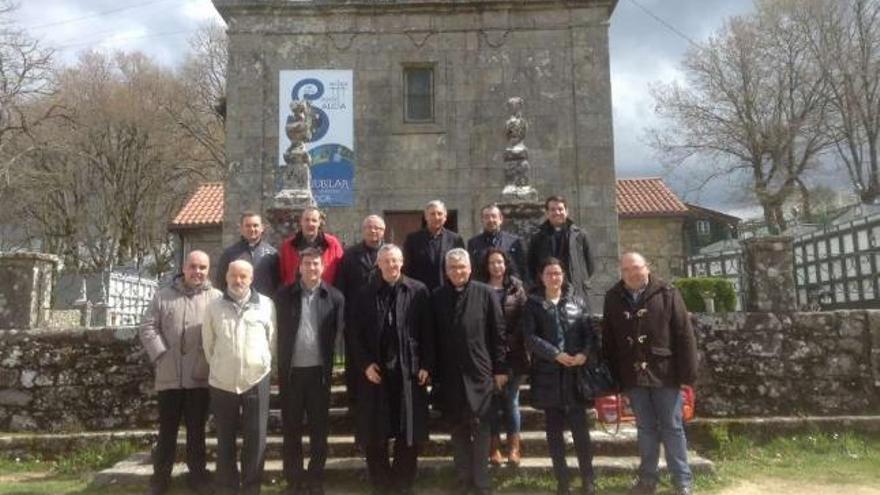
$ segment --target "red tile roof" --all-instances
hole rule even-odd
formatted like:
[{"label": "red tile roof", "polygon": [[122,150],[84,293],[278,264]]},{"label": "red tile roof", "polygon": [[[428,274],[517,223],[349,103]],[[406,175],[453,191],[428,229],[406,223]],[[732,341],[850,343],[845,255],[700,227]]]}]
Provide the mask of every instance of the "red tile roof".
[{"label": "red tile roof", "polygon": [[[679,216],[688,214],[688,208],[660,178],[641,178],[637,179],[618,179],[616,187],[618,216],[625,217]],[[169,225],[171,229],[216,226],[222,225],[223,218],[224,190],[222,183],[202,183]]]},{"label": "red tile roof", "polygon": [[224,209],[224,184],[219,182],[201,183],[196,190],[176,216],[168,227],[172,229],[214,226],[222,225]]},{"label": "red tile roof", "polygon": [[616,187],[616,200],[618,215],[624,217],[682,216],[688,214],[688,208],[662,180],[661,178],[618,179]]}]

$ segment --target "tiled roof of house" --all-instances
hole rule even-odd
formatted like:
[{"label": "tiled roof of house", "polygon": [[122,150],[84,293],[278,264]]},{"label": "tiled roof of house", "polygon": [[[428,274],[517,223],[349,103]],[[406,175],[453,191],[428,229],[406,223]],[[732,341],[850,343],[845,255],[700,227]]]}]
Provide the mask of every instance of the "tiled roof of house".
[{"label": "tiled roof of house", "polygon": [[201,183],[196,190],[176,216],[168,228],[174,229],[213,226],[222,225],[224,209],[224,184],[219,182]]},{"label": "tiled roof of house", "polygon": [[640,178],[636,179],[618,179],[616,187],[616,200],[618,215],[624,217],[682,216],[688,214],[688,208],[660,178]]},{"label": "tiled roof of house", "polygon": [[[688,213],[688,208],[660,178],[640,178],[638,179],[618,179],[616,189],[617,197],[616,201],[618,213],[621,217],[680,216]],[[220,226],[223,220],[224,188],[222,182],[202,183],[168,226],[172,229],[214,226]]]}]

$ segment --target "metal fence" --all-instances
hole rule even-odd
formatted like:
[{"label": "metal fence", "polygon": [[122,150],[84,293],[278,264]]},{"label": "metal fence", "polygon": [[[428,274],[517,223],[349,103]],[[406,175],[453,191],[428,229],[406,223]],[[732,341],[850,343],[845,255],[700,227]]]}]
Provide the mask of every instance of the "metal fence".
[{"label": "metal fence", "polygon": [[848,309],[880,307],[880,233],[880,212],[875,214],[831,225],[800,236],[794,239],[794,258],[798,305],[805,309]]},{"label": "metal fence", "polygon": [[107,325],[135,325],[141,322],[142,318],[158,287],[158,283],[154,280],[142,278],[135,275],[128,275],[115,272],[111,272],[108,278],[107,291]]},{"label": "metal fence", "polygon": [[[819,227],[798,235],[793,238],[795,280],[798,306],[803,310],[822,310],[880,308],[880,211],[874,207],[856,207],[844,218],[824,227]],[[698,255],[688,258],[688,277],[726,277],[733,283],[738,295],[737,310],[745,306],[745,274],[742,268],[742,250],[735,249]]]},{"label": "metal fence", "polygon": [[687,260],[687,271],[688,277],[714,277],[727,279],[732,283],[737,295],[736,306],[736,311],[741,311],[745,306],[745,288],[744,274],[741,251],[735,250],[730,250],[692,256]]}]

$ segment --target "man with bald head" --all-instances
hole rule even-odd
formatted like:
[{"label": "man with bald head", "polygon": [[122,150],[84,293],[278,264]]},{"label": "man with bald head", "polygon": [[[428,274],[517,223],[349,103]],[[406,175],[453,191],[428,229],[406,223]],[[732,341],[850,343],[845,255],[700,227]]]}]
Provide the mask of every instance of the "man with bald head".
[{"label": "man with bald head", "polygon": [[[241,259],[230,262],[226,275],[227,288],[222,298],[214,300],[207,308],[202,329],[204,353],[211,370],[209,381],[211,401],[217,436],[217,468],[215,478],[218,494],[259,494],[265,457],[266,437],[269,408],[270,375],[276,336],[276,317],[273,301],[251,288],[254,273],[252,264]],[[236,462],[236,436],[240,429],[242,433],[241,471]]]},{"label": "man with bald head", "polygon": [[206,308],[210,302],[221,297],[221,292],[213,288],[208,280],[210,264],[208,255],[202,251],[191,251],[186,258],[182,274],[177,276],[170,286],[161,289],[155,294],[139,332],[139,337],[155,369],[155,388],[158,393],[159,421],[159,435],[152,456],[154,470],[148,493],[157,495],[167,491],[175,458],[178,429],[182,418],[186,426],[186,460],[189,471],[188,484],[199,493],[207,493],[210,488],[206,467],[205,444],[205,426],[209,403],[208,380],[209,368],[202,349],[201,327]]},{"label": "man with bald head", "polygon": [[692,474],[687,461],[687,444],[683,426],[681,385],[694,385],[696,379],[697,359],[695,339],[686,307],[678,290],[650,273],[648,263],[640,253],[631,252],[623,255],[620,261],[621,280],[606,293],[604,305],[603,340],[605,353],[613,374],[629,399],[636,418],[639,450],[641,461],[638,479],[629,492],[634,495],[655,494],[659,478],[658,472],[659,448],[663,443],[668,468],[672,477],[675,495],[690,495],[692,491]]}]

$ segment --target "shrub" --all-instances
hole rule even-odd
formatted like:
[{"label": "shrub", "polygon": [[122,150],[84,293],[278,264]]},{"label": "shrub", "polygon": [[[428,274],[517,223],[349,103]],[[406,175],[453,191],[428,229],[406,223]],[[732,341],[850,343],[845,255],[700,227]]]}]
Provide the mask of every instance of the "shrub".
[{"label": "shrub", "polygon": [[735,312],[737,296],[731,281],[722,278],[708,277],[679,278],[674,284],[681,292],[687,308],[691,312],[706,312],[703,294],[710,295],[715,303],[715,311],[720,312]]}]

